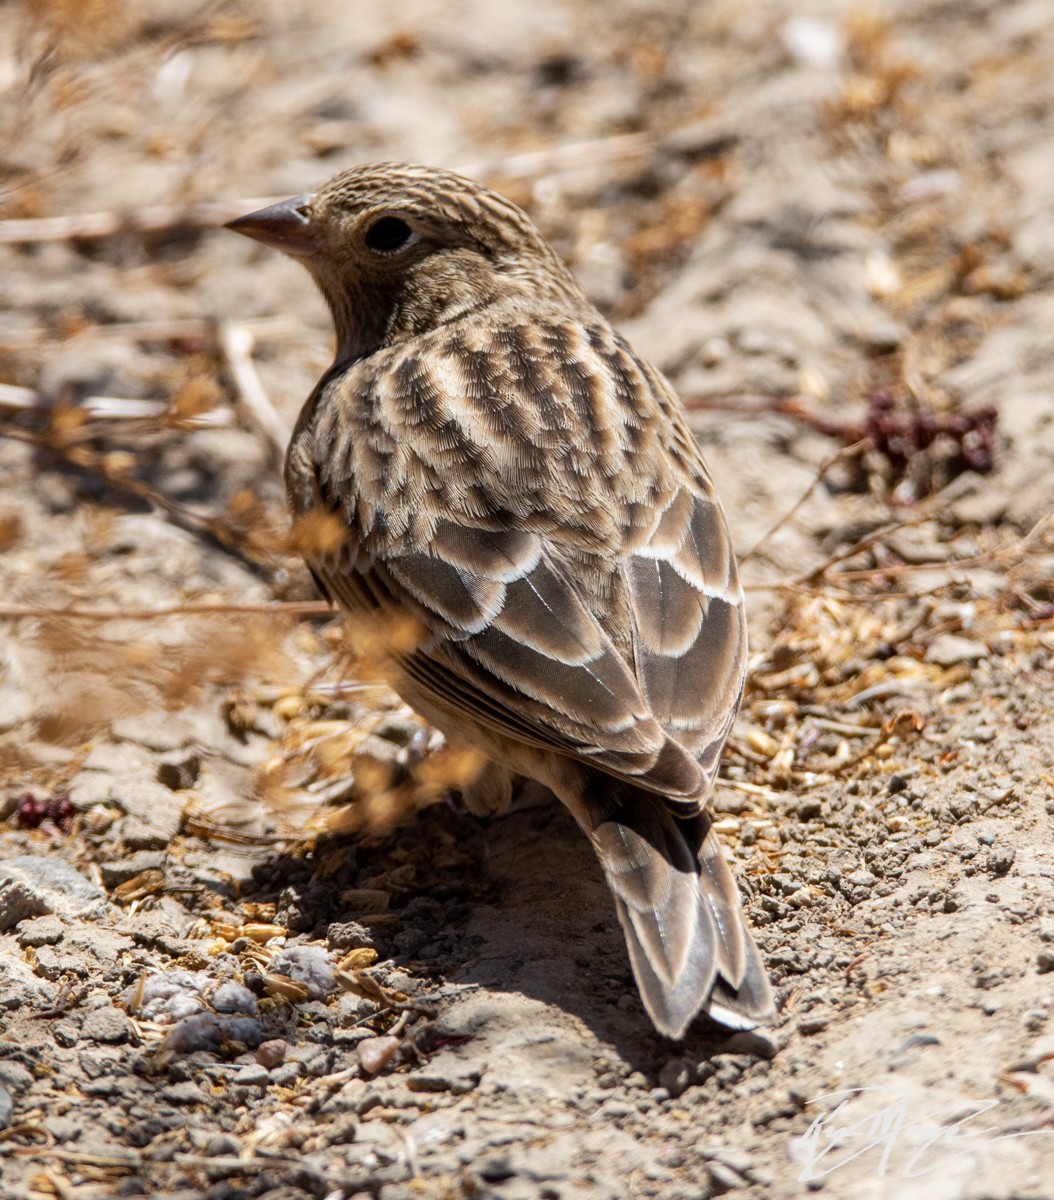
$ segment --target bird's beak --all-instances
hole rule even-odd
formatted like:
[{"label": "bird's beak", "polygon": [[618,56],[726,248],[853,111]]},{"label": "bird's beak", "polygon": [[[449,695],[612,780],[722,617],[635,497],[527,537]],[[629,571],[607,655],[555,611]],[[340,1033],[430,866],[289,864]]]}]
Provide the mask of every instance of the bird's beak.
[{"label": "bird's beak", "polygon": [[309,214],[313,194],[302,194],[227,222],[226,227],[296,257],[310,257],[319,250],[316,228]]}]

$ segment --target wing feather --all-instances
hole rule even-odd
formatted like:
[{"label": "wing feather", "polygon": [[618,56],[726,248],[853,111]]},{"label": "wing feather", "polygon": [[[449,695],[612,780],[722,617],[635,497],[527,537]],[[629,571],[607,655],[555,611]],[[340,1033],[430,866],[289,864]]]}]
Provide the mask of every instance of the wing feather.
[{"label": "wing feather", "polygon": [[[409,611],[423,624],[425,639],[401,661],[407,677],[440,707],[532,744],[552,747],[664,797],[680,810],[703,804],[735,709],[745,673],[745,635],[741,594],[728,535],[701,458],[681,424],[663,441],[663,424],[680,421],[667,385],[603,330],[568,327],[561,332],[562,362],[540,390],[531,368],[552,338],[513,327],[474,352],[473,387],[453,394],[466,372],[450,362],[466,352],[459,343],[430,345],[428,354],[385,370],[376,364],[357,386],[354,371],[327,386],[338,391],[319,407],[313,493],[361,527],[359,545],[310,563],[332,596],[348,605]],[[340,438],[324,425],[343,388],[368,390],[373,420],[408,410],[396,396],[386,404],[384,391],[410,388],[446,430],[430,467],[420,423]],[[485,381],[501,385],[500,406],[520,408],[542,454],[498,453],[502,439],[487,424]],[[389,456],[383,478],[368,455],[366,476],[356,475],[358,446],[369,439],[403,449]],[[424,496],[415,511],[385,518],[386,497]],[[564,464],[550,463],[555,432],[563,444]]]}]

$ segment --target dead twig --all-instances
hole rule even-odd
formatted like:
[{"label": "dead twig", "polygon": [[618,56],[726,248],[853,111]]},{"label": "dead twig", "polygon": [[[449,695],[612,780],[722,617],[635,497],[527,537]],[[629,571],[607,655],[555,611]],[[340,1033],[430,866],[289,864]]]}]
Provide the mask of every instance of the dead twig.
[{"label": "dead twig", "polygon": [[133,495],[165,511],[176,523],[197,533],[206,533],[223,543],[222,531],[216,518],[210,517],[174,500],[145,482],[121,469],[113,469],[107,461],[106,456],[83,446],[59,446],[46,436],[7,426],[0,431],[0,436],[11,437],[57,454],[72,464],[92,471],[97,474],[110,486]]},{"label": "dead twig", "polygon": [[73,986],[69,981],[65,980],[61,984],[59,993],[53,1006],[47,1009],[30,1014],[30,1019],[48,1019],[61,1017],[81,1003],[87,994],[87,989]]},{"label": "dead twig", "polygon": [[[794,584],[805,585],[824,579],[832,566],[849,559],[877,544],[893,533],[925,523],[932,519],[933,514],[927,506],[925,511],[916,513],[913,517],[887,524],[860,539],[848,548],[833,555],[808,572],[790,581]],[[835,574],[834,578],[840,579],[852,578],[853,572]],[[877,568],[868,573],[881,574],[883,569]],[[948,564],[927,564],[931,566]]]},{"label": "dead twig", "polygon": [[[90,241],[126,234],[159,234],[215,228],[247,212],[275,203],[284,197],[265,197],[199,203],[187,205],[155,205],[127,211],[113,211],[0,221],[0,245],[73,240]],[[480,178],[528,178],[585,167],[649,157],[664,152],[696,159],[719,154],[734,142],[735,138],[708,122],[701,126],[690,126],[661,139],[648,132],[621,134],[506,157],[481,160],[456,168],[460,173]]]},{"label": "dead twig", "polygon": [[325,616],[334,614],[331,606],[325,601],[277,601],[259,604],[245,603],[184,604],[154,609],[90,608],[67,608],[20,605],[0,605],[0,619],[46,619],[55,618],[105,622],[113,620],[145,621],[176,616],[251,615]]},{"label": "dead twig", "polygon": [[[184,318],[102,323],[88,325],[64,336],[45,326],[39,326],[30,330],[0,334],[0,346],[19,350],[36,347],[45,343],[124,339],[138,342],[201,343],[215,346],[218,334],[216,322],[203,318]],[[289,317],[264,317],[239,321],[240,325],[257,337],[277,338],[303,336],[304,326]]]},{"label": "dead twig", "polygon": [[821,773],[837,776],[845,774],[860,766],[873,756],[878,749],[895,737],[903,738],[913,734],[920,734],[924,726],[922,719],[912,710],[904,710],[884,722],[880,730],[872,738],[866,746],[856,754],[839,761],[817,768],[802,764],[799,768],[802,772]]},{"label": "dead twig", "polygon": [[627,133],[502,157],[478,160],[454,168],[458,173],[483,179],[490,178],[514,179],[541,176],[555,172],[643,157],[654,153],[659,144],[653,134],[645,132]]},{"label": "dead twig", "polygon": [[248,415],[263,432],[279,457],[284,455],[292,433],[291,429],[275,410],[257,374],[252,358],[254,335],[247,327],[224,322],[219,329],[219,341],[231,371],[241,404]]},{"label": "dead twig", "polygon": [[248,211],[275,203],[274,198],[199,203],[190,205],[156,205],[133,210],[101,212],[40,218],[0,220],[0,244],[10,244],[76,240],[97,240],[123,234],[168,233],[183,230],[191,231],[218,227]]},{"label": "dead twig", "polygon": [[[23,442],[55,455],[71,465],[93,473],[116,491],[129,494],[164,512],[175,525],[195,534],[207,537],[226,551],[237,555],[251,568],[258,571],[271,565],[282,548],[281,540],[266,533],[255,519],[253,526],[246,526],[243,518],[250,515],[248,510],[240,521],[234,516],[209,515],[177,501],[131,473],[127,455],[105,453],[88,444],[75,418],[70,428],[63,429],[53,420],[51,430],[36,432],[16,427],[12,422],[0,419],[0,436]],[[66,412],[78,416],[75,409]]]},{"label": "dead twig", "polygon": [[[171,412],[168,402],[161,400],[100,396],[89,396],[76,405],[76,411],[92,419],[111,420],[155,420]],[[0,383],[0,408],[16,411],[46,412],[54,406],[33,389]],[[187,418],[180,418],[182,424],[200,426],[204,425],[217,426],[231,424],[230,414],[222,409],[212,409]]]},{"label": "dead twig", "polygon": [[739,558],[740,565],[747,561],[771,538],[792,519],[811,496],[830,470],[839,463],[849,458],[858,457],[871,444],[868,438],[863,439],[843,448],[821,463],[814,478],[805,491],[793,506],[777,520],[751,548]]},{"label": "dead twig", "polygon": [[[1025,556],[1043,531],[1044,527],[1054,521],[1054,509],[1036,521],[1029,531],[1013,544],[949,562],[897,563],[856,570],[837,572],[828,577],[829,581],[869,580],[918,572],[946,570],[952,572],[966,568],[990,566],[994,563],[1010,563]],[[930,518],[922,517],[919,522],[904,522],[897,526],[884,528],[849,551],[830,560],[815,571],[794,581],[796,583],[807,583],[826,572],[830,565],[849,557],[877,541],[887,534],[907,525],[919,523]]]}]

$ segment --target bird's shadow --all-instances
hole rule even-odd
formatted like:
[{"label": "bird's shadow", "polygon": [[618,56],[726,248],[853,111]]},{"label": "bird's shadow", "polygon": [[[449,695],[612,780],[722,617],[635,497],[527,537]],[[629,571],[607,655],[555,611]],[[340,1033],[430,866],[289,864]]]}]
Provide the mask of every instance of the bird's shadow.
[{"label": "bird's shadow", "polygon": [[698,1063],[724,1052],[766,1054],[766,1048],[701,1017],[679,1044],[658,1035],[644,1009],[631,972],[624,940],[603,874],[585,838],[563,806],[548,793],[531,787],[501,816],[479,820],[452,806],[434,806],[388,837],[361,840],[347,846],[348,867],[321,885],[312,884],[305,860],[276,856],[254,871],[261,889],[252,898],[278,900],[278,920],[315,937],[323,937],[330,925],[354,919],[340,900],[350,887],[367,887],[393,864],[439,861],[439,847],[453,839],[460,862],[446,872],[418,871],[419,888],[412,885],[396,896],[390,918],[411,940],[395,935],[382,939],[382,955],[413,975],[434,974],[457,986],[523,995],[573,1015],[632,1068],[652,1077],[672,1057],[681,1056]]},{"label": "bird's shadow", "polygon": [[542,790],[529,789],[507,814],[483,822],[477,835],[488,878],[494,884],[493,900],[473,906],[465,925],[479,949],[453,976],[456,982],[475,982],[492,989],[518,992],[576,1016],[601,1042],[608,1043],[627,1064],[648,1074],[677,1054],[697,1062],[725,1052],[768,1054],[765,1042],[725,1028],[704,1017],[697,1020],[681,1043],[658,1035],[645,1011],[629,965],[625,942],[601,868],[585,838],[564,806]]}]

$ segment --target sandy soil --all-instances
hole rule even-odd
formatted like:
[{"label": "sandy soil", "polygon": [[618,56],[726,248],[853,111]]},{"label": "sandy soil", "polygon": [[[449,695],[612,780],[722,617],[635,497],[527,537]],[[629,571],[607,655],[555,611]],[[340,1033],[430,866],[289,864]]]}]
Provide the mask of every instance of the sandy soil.
[{"label": "sandy soil", "polygon": [[[1048,0],[894,0],[870,11],[837,0],[681,3],[326,4],[37,2],[0,8],[0,946],[0,1195],[7,1197],[494,1197],[799,1197],[1039,1200],[1054,1196],[1054,529],[1054,73],[1054,17]],[[300,192],[352,162],[398,158],[465,168],[524,203],[603,308],[682,390],[720,487],[750,587],[754,670],[715,804],[781,1004],[773,1029],[732,1037],[705,1023],[678,1046],[656,1037],[641,1009],[602,878],[568,817],[528,791],[506,817],[481,823],[460,810],[439,740],[391,697],[357,686],[337,622],[289,607],[314,595],[285,539],[276,443],[329,357],[330,333],[322,303],[297,267],[215,227],[261,198]],[[252,404],[254,373],[277,417]]]}]

